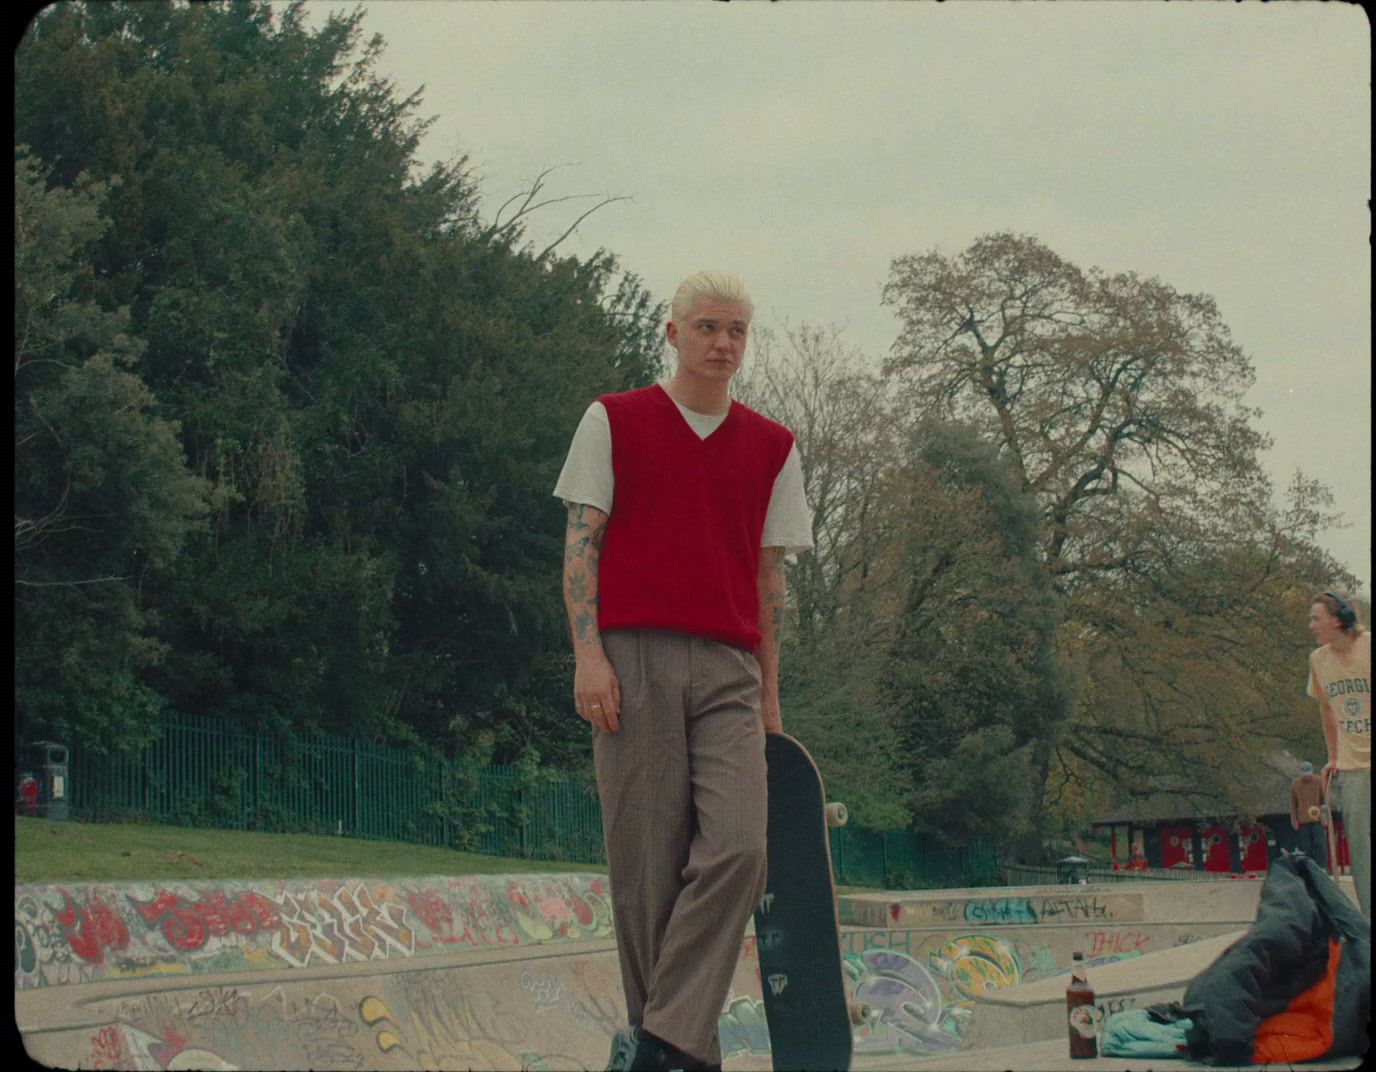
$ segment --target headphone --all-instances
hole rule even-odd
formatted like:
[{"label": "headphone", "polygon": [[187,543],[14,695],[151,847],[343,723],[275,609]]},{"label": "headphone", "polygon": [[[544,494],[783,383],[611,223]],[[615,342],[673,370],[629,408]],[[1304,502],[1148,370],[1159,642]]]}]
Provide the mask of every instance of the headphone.
[{"label": "headphone", "polygon": [[1357,618],[1356,613],[1342,596],[1330,591],[1325,591],[1323,595],[1334,600],[1338,605],[1336,616],[1341,627],[1345,630],[1350,629],[1355,625]]}]

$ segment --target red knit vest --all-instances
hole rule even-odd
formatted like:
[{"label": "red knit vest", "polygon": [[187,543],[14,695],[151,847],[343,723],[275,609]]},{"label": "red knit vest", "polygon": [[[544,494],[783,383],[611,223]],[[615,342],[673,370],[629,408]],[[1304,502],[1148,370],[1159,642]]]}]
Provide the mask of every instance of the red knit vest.
[{"label": "red knit vest", "polygon": [[785,427],[734,401],[723,423],[706,439],[700,439],[663,388],[658,385],[599,398],[607,412],[611,432],[614,499],[603,540],[599,569],[599,627],[602,632],[631,628],[656,629],[707,637],[754,652],[760,641],[758,579],[760,544],[774,482],[792,447],[794,437]]}]

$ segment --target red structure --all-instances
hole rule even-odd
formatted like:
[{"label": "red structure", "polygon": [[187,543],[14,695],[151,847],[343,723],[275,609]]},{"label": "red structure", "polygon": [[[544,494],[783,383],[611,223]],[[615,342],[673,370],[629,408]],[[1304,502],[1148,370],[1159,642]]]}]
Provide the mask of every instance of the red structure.
[{"label": "red structure", "polygon": [[[1277,772],[1245,811],[1216,795],[1194,788],[1160,789],[1091,823],[1093,827],[1109,829],[1114,870],[1127,867],[1133,846],[1141,844],[1150,868],[1183,868],[1240,875],[1264,873],[1282,850],[1293,850],[1297,837],[1289,822],[1289,780],[1298,772],[1299,760],[1280,752],[1268,764]],[[1340,817],[1336,825],[1338,867],[1345,872],[1350,867],[1346,840]]]},{"label": "red structure", "polygon": [[1185,866],[1192,869],[1194,865],[1193,841],[1191,829],[1188,825],[1163,826],[1160,833],[1162,848],[1162,866],[1168,868]]}]

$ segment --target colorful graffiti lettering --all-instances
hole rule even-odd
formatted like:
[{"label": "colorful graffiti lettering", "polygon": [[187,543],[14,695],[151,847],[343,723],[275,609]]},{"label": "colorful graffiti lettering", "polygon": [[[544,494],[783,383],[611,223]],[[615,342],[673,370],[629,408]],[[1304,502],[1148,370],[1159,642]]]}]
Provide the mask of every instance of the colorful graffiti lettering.
[{"label": "colorful graffiti lettering", "polygon": [[272,950],[292,966],[303,967],[313,962],[340,963],[350,960],[386,959],[390,951],[406,957],[415,951],[414,931],[405,923],[403,908],[394,904],[376,902],[365,886],[360,884],[355,888],[342,887],[330,897],[321,890],[301,895],[289,894],[285,896],[280,927],[272,932]]},{"label": "colorful graffiti lettering", "polygon": [[1089,945],[1084,954],[1091,958],[1111,955],[1128,956],[1143,954],[1149,951],[1148,947],[1151,943],[1151,937],[1138,930],[1116,931],[1093,930],[1085,932]]},{"label": "colorful graffiti lettering", "polygon": [[770,1052],[769,1033],[762,1002],[750,997],[737,997],[729,1001],[719,1018],[718,1031],[723,1058],[727,1058],[745,1054],[766,1054]]},{"label": "colorful graffiti lettering", "polygon": [[865,930],[842,932],[842,952],[857,955],[872,949],[889,949],[901,952],[911,952],[912,938],[912,931]]},{"label": "colorful graffiti lettering", "polygon": [[89,1067],[96,1069],[140,1070],[144,1072],[161,1072],[166,1069],[203,1069],[209,1072],[235,1072],[237,1066],[216,1053],[206,1049],[189,1047],[185,1039],[174,1031],[168,1030],[162,1037],[125,1024],[115,1024],[104,1027],[92,1038]]},{"label": "colorful graffiti lettering", "polygon": [[65,938],[63,929],[56,919],[57,908],[29,895],[18,895],[16,899],[16,990],[34,986],[80,983],[99,970],[101,965],[79,960]]},{"label": "colorful graffiti lettering", "polygon": [[407,891],[405,896],[408,907],[429,930],[433,939],[443,944],[454,944],[460,941],[459,936],[454,933],[454,915],[443,899],[434,891],[429,889]]},{"label": "colorful graffiti lettering", "polygon": [[1016,953],[1008,944],[997,938],[986,935],[972,934],[959,937],[947,943],[929,956],[929,963],[938,974],[949,979],[964,998],[977,999],[989,991],[1017,985],[1021,980],[1021,967]]},{"label": "colorful graffiti lettering", "polygon": [[397,1015],[383,998],[371,994],[359,1003],[359,1016],[374,1032],[374,1040],[380,1052],[401,1051],[420,1068],[521,1068],[523,1064],[510,1047],[516,1040],[489,1015],[482,1015],[469,995],[435,995],[420,989],[411,989],[408,1015]]},{"label": "colorful graffiti lettering", "polygon": [[547,941],[556,936],[563,939],[605,936],[608,932],[603,923],[610,924],[610,909],[600,913],[598,902],[605,904],[600,882],[593,882],[586,897],[561,885],[536,881],[510,882],[507,891],[507,906],[519,931],[528,939],[534,941]]},{"label": "colorful graffiti lettering", "polygon": [[91,1068],[96,1069],[121,1069],[127,1067],[128,1063],[122,1035],[116,1025],[108,1025],[100,1030],[92,1039]]},{"label": "colorful graffiti lettering", "polygon": [[101,900],[91,901],[80,907],[70,896],[66,896],[63,908],[55,912],[55,918],[62,929],[68,945],[75,954],[90,963],[99,964],[103,961],[106,948],[123,949],[129,945],[129,933],[124,923],[110,906]]},{"label": "colorful graffiti lettering", "polygon": [[862,1053],[888,1053],[899,1052],[938,1053],[960,1048],[960,1018],[948,1015],[936,983],[922,965],[906,954],[887,950],[875,949],[847,958],[857,979],[854,995],[856,1001],[871,1006],[872,1020],[856,1033],[856,1051]]},{"label": "colorful graffiti lettering", "polygon": [[223,893],[218,891],[190,905],[175,893],[164,892],[147,904],[130,899],[139,915],[150,925],[160,925],[163,935],[172,946],[184,952],[200,950],[210,937],[221,937],[229,933],[248,934],[280,927],[281,923],[276,907],[264,898],[254,893],[247,893],[228,901]]},{"label": "colorful graffiti lettering", "polygon": [[1077,896],[1071,897],[1044,898],[1041,903],[1039,915],[1043,922],[1064,919],[1098,919],[1113,918],[1109,905],[1096,896]]},{"label": "colorful graffiti lettering", "polygon": [[245,885],[232,883],[208,890],[178,883],[136,884],[122,889],[100,886],[16,886],[15,988],[19,989],[116,978],[293,967],[412,956],[466,944],[476,948],[611,937],[610,889],[602,876],[552,875],[548,876],[437,879],[403,887],[379,880],[344,883],[324,880]]},{"label": "colorful graffiti lettering", "polygon": [[1038,914],[1031,902],[1025,898],[1006,898],[997,900],[972,900],[965,903],[964,917],[967,922],[1010,924],[1034,924],[1038,922]]}]

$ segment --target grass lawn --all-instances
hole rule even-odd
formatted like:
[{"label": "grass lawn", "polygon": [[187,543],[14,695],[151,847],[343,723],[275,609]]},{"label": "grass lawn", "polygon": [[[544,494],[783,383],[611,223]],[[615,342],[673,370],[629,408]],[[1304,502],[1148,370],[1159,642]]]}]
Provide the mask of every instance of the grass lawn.
[{"label": "grass lawn", "polygon": [[[15,817],[15,880],[17,884],[72,882],[130,882],[152,880],[403,877],[581,871],[606,874],[606,866],[486,856],[412,844],[299,834],[259,833],[138,823],[100,824]],[[837,886],[837,893],[874,892],[864,887]]]},{"label": "grass lawn", "polygon": [[606,873],[605,866],[491,857],[411,844],[312,835],[263,833],[144,824],[96,824],[15,817],[15,866],[17,883],[217,879],[336,878],[581,871]]}]

